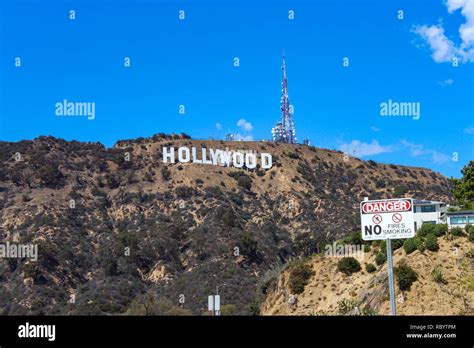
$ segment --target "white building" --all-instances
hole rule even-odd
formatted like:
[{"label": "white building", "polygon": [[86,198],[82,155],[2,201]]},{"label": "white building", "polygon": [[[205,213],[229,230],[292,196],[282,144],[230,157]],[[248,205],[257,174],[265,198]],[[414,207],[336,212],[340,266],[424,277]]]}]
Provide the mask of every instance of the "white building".
[{"label": "white building", "polygon": [[423,223],[438,224],[442,223],[446,223],[446,219],[447,207],[444,202],[424,200],[413,199],[414,210],[415,224],[415,229],[419,228]]},{"label": "white building", "polygon": [[449,230],[450,229],[456,227],[465,228],[467,224],[474,225],[474,210],[467,210],[465,211],[449,212],[445,215],[447,215],[447,221]]}]

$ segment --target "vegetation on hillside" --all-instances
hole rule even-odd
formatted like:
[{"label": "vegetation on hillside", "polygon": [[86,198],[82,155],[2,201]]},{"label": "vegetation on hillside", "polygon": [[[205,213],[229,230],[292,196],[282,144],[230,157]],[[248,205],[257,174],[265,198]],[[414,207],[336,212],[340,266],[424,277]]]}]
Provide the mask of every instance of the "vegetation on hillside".
[{"label": "vegetation on hillside", "polygon": [[474,161],[470,161],[460,172],[464,175],[459,179],[453,178],[451,179],[454,185],[453,194],[458,204],[463,206],[463,209],[467,209],[474,210]]}]

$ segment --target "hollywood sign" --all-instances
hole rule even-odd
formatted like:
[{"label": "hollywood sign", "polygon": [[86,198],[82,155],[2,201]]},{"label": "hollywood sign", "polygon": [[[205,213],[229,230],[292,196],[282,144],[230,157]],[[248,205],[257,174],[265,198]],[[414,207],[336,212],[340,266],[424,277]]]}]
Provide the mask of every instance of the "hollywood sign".
[{"label": "hollywood sign", "polygon": [[261,153],[258,155],[252,151],[235,151],[206,148],[204,147],[198,150],[196,147],[178,147],[177,152],[174,147],[162,147],[163,161],[165,163],[176,163],[176,159],[178,163],[195,163],[215,165],[240,168],[245,167],[249,169],[253,169],[257,167],[257,160],[259,160],[261,169],[269,169],[273,166],[272,159],[272,155],[268,153]]}]

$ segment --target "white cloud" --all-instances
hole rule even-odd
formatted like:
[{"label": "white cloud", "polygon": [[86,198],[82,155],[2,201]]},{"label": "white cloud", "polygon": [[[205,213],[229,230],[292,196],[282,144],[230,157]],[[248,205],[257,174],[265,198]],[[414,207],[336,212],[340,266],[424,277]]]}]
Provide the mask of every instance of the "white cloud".
[{"label": "white cloud", "polygon": [[452,79],[445,79],[447,80],[439,81],[438,84],[442,86],[443,86],[443,87],[452,85],[454,82],[454,80]]},{"label": "white cloud", "polygon": [[350,143],[345,143],[340,146],[340,150],[351,155],[359,157],[370,156],[393,151],[393,146],[383,146],[379,144],[377,140],[374,140],[370,143],[365,143],[358,140],[354,140]]},{"label": "white cloud", "polygon": [[234,139],[237,141],[253,141],[253,137],[250,133],[250,135],[243,135],[239,133],[235,134],[234,135]]},{"label": "white cloud", "polygon": [[455,11],[460,9],[462,15],[466,18],[466,22],[461,25],[459,29],[460,36],[462,41],[461,48],[467,48],[472,47],[474,43],[474,1],[470,0],[447,0],[448,12],[451,13]]},{"label": "white cloud", "polygon": [[[340,150],[352,156],[363,157],[398,151],[408,150],[411,157],[415,157],[426,156],[430,158],[433,163],[440,164],[446,163],[452,160],[450,156],[433,149],[425,148],[425,146],[421,144],[416,144],[403,139],[399,143],[392,145],[380,145],[378,141],[373,139],[371,143],[362,142],[358,140],[353,140],[349,143],[345,143],[340,146]],[[473,134],[474,132],[474,126],[473,128]]]},{"label": "white cloud", "polygon": [[431,155],[433,163],[441,164],[449,162],[451,159],[451,157],[450,156],[439,152],[434,150],[430,150]]},{"label": "white cloud", "polygon": [[448,162],[451,160],[451,157],[436,150],[430,149],[425,148],[424,145],[412,143],[402,139],[401,144],[410,150],[410,155],[413,157],[417,157],[427,155],[431,156],[431,160],[435,163],[440,164]]},{"label": "white cloud", "polygon": [[222,124],[218,123],[217,122],[215,126],[217,130],[222,130],[223,126],[222,128]]},{"label": "white cloud", "polygon": [[469,127],[465,129],[464,128],[464,132],[467,134],[474,134],[474,127]]},{"label": "white cloud", "polygon": [[244,131],[249,132],[253,130],[253,128],[252,124],[244,119],[240,119],[237,123],[237,126],[243,130]]},{"label": "white cloud", "polygon": [[447,62],[451,62],[453,58],[457,56],[457,51],[455,47],[453,42],[446,37],[444,33],[444,29],[441,24],[437,25],[428,26],[424,25],[415,27],[414,32],[421,36],[429,45],[432,51],[432,57],[434,61],[438,63]]},{"label": "white cloud", "polygon": [[432,57],[434,61],[439,63],[446,62],[451,62],[453,58],[457,58],[463,62],[474,62],[474,0],[446,0],[445,4],[449,13],[460,10],[462,16],[465,18],[466,22],[460,25],[459,32],[461,42],[458,47],[445,35],[444,28],[442,24],[427,26],[428,25],[415,26],[413,31],[422,37],[429,45],[432,51]]}]

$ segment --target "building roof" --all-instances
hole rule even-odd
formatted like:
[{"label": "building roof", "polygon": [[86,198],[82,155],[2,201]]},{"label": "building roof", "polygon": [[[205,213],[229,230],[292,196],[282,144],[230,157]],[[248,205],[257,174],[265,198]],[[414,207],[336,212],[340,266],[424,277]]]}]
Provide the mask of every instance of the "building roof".
[{"label": "building roof", "polygon": [[436,201],[425,200],[417,199],[413,199],[413,203],[416,205],[422,205],[439,204],[444,204],[444,202]]},{"label": "building roof", "polygon": [[474,210],[463,210],[465,211],[448,212],[446,214],[451,216],[460,215],[474,215]]}]

